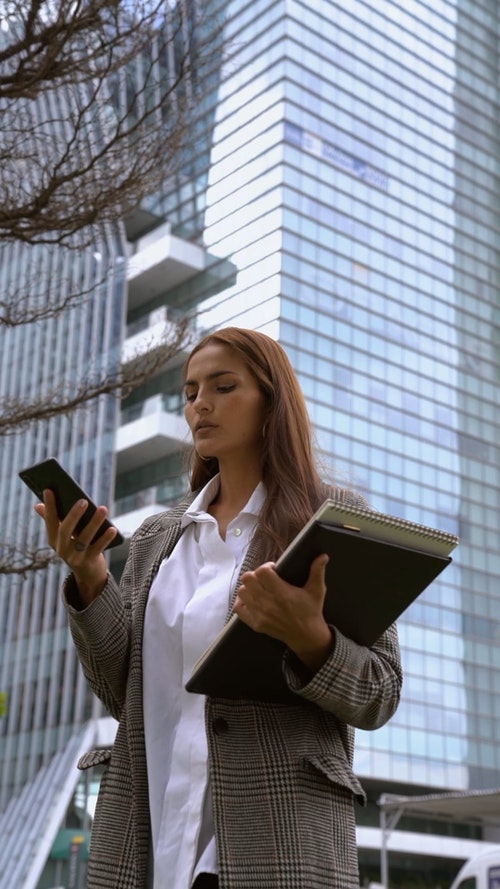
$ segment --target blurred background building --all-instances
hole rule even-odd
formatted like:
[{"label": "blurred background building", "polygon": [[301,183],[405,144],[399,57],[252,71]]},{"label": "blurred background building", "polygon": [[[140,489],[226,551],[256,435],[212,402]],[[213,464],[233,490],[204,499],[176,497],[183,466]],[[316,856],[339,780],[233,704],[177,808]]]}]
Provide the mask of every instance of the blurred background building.
[{"label": "blurred background building", "polygon": [[[231,324],[262,330],[282,342],[305,393],[318,444],[333,471],[366,494],[372,507],[459,534],[461,542],[452,564],[399,621],[405,678],[401,707],[388,725],[373,733],[357,732],[356,770],[370,797],[358,820],[362,886],[379,879],[381,835],[377,802],[383,793],[420,794],[500,788],[500,723],[496,714],[500,680],[500,425],[499,6],[491,0],[416,0],[403,4],[389,0],[317,0],[314,4],[292,0],[219,0],[226,19],[219,79],[197,122],[199,139],[181,174],[111,236],[106,250],[123,257],[123,274],[108,278],[100,297],[33,331],[0,331],[3,391],[30,389],[30,379],[77,378],[91,353],[132,355],[137,343],[150,343],[171,319],[192,311],[194,333]],[[56,567],[34,575],[0,578],[0,690],[6,694],[6,712],[0,719],[0,828],[9,832],[8,861],[18,860],[18,880],[7,888],[57,885],[57,847],[64,846],[67,867],[77,827],[85,845],[98,774],[81,778],[73,768],[78,754],[94,744],[110,742],[114,728],[86,688],[74,655],[58,593],[63,572]],[[64,418],[1,443],[1,526],[15,528],[19,545],[37,533],[30,495],[17,479],[17,471],[35,460],[55,455],[98,501],[109,501],[117,526],[128,537],[146,515],[168,507],[186,488],[181,452],[187,440],[179,388],[182,355],[121,403],[104,399],[76,425]],[[496,826],[403,818],[391,835],[391,887],[447,886],[460,863],[487,842],[500,841]],[[23,256],[2,251],[1,275],[23,275]],[[120,573],[127,545],[112,554],[112,570]]]}]

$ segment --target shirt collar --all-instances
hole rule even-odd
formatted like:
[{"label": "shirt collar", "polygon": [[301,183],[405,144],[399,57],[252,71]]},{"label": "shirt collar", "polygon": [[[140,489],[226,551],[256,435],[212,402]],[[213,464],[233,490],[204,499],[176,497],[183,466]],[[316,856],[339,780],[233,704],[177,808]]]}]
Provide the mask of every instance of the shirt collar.
[{"label": "shirt collar", "polygon": [[[215,498],[219,490],[220,484],[220,477],[218,473],[201,489],[181,519],[181,527],[184,528],[192,522],[207,515],[208,507]],[[263,482],[259,482],[240,514],[247,514],[252,515],[257,518],[259,515],[265,500],[265,487]]]}]

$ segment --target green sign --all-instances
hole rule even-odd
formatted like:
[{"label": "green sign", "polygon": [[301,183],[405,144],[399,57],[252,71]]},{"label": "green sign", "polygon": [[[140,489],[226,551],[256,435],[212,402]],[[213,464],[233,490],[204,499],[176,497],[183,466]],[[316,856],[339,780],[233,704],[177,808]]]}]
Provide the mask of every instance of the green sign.
[{"label": "green sign", "polygon": [[53,844],[50,855],[51,859],[67,860],[77,856],[79,859],[84,861],[88,860],[88,847],[90,835],[89,831],[85,831],[74,828],[64,828],[59,830]]}]

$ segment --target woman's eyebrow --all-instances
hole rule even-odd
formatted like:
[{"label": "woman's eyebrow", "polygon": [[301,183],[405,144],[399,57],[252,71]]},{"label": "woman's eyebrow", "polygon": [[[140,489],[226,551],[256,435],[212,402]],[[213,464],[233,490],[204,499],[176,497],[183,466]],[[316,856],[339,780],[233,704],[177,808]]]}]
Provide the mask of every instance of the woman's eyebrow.
[{"label": "woman's eyebrow", "polygon": [[[204,378],[207,380],[212,380],[217,378],[220,376],[228,374],[238,375],[236,371],[230,370],[219,370],[209,374]],[[184,387],[190,386],[197,385],[197,381],[192,379],[187,379],[184,383]]]}]

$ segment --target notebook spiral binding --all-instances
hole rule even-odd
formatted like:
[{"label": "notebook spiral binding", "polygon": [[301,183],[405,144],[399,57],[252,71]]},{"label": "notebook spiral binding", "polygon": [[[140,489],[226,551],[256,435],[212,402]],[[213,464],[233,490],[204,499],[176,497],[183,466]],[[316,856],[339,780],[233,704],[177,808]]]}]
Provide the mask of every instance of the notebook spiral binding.
[{"label": "notebook spiral binding", "polygon": [[453,533],[436,529],[416,522],[361,507],[353,506],[329,499],[328,504],[338,515],[341,513],[353,521],[366,520],[369,525],[374,524],[392,528],[416,534],[426,539],[440,541],[452,548],[458,544],[459,538]]}]

